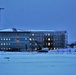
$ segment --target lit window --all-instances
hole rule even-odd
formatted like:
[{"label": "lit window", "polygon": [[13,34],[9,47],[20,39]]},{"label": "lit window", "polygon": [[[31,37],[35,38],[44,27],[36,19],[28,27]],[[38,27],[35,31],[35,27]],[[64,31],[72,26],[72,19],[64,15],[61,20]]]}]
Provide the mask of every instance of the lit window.
[{"label": "lit window", "polygon": [[6,40],[5,37],[4,40]]},{"label": "lit window", "polygon": [[10,47],[9,50],[11,49]]},{"label": "lit window", "polygon": [[31,35],[34,36],[34,34]]},{"label": "lit window", "polygon": [[50,43],[48,43],[48,46],[50,46]]},{"label": "lit window", "polygon": [[37,50],[37,48],[34,49]]},{"label": "lit window", "polygon": [[33,39],[30,38],[29,40],[31,41]]},{"label": "lit window", "polygon": [[50,34],[47,35],[50,36]]},{"label": "lit window", "polygon": [[10,38],[9,39],[10,41]]},{"label": "lit window", "polygon": [[48,41],[50,41],[50,38],[48,38]]},{"label": "lit window", "polygon": [[2,38],[1,39],[2,41]]},{"label": "lit window", "polygon": [[55,47],[54,50],[56,49]]},{"label": "lit window", "polygon": [[4,44],[5,46],[5,43]]},{"label": "lit window", "polygon": [[5,39],[8,40],[8,38]]}]

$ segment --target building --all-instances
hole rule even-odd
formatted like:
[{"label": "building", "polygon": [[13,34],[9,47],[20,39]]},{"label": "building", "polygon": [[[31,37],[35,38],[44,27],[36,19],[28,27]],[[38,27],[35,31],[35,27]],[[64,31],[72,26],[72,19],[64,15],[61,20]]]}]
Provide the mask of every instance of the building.
[{"label": "building", "polygon": [[18,30],[14,28],[12,29],[8,29],[0,30],[0,50],[3,51],[10,50],[8,51],[13,50],[27,51],[31,50],[29,51],[36,50],[37,50],[41,48],[46,48],[46,47],[53,50],[55,49],[64,48],[66,47],[68,41],[67,38],[67,31],[57,31],[43,30],[28,30],[22,31],[24,30]]}]

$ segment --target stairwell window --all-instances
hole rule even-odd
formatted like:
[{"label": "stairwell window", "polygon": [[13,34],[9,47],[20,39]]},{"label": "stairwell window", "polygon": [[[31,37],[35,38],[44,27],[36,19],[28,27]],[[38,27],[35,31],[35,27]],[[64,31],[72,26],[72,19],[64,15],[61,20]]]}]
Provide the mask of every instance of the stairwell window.
[{"label": "stairwell window", "polygon": [[50,41],[50,38],[48,38],[48,41]]},{"label": "stairwell window", "polygon": [[50,43],[48,43],[48,46],[50,46]]}]

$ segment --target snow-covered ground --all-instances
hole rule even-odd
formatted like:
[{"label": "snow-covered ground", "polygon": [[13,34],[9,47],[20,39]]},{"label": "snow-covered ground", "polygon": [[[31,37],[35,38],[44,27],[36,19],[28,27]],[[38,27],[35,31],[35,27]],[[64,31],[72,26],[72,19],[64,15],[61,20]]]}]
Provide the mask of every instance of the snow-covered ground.
[{"label": "snow-covered ground", "polygon": [[47,53],[43,53],[29,52],[30,53],[26,52],[28,53],[20,52],[12,52],[14,53],[10,52],[0,52],[0,75],[76,75],[76,53],[49,53],[51,52]]}]

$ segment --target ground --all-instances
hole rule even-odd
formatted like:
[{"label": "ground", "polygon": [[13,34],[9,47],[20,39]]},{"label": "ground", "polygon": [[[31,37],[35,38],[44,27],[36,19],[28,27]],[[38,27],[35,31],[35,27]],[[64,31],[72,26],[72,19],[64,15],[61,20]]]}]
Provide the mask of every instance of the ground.
[{"label": "ground", "polygon": [[17,53],[1,52],[0,55],[0,75],[76,75],[76,54],[74,53],[65,53],[59,54],[61,53],[57,54],[59,53],[55,54],[57,53],[50,54],[52,53]]}]

